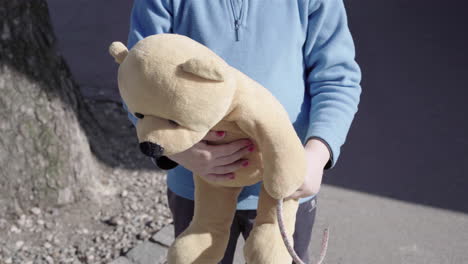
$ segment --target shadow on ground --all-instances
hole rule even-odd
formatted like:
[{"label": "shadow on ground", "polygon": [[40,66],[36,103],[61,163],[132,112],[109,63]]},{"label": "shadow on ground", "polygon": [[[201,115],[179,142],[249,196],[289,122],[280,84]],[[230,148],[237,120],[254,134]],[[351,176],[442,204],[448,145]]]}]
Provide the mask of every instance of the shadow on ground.
[{"label": "shadow on ground", "polygon": [[57,47],[65,58],[93,117],[93,125],[84,124],[92,150],[102,162],[111,167],[119,167],[127,169],[155,169],[154,165],[139,151],[135,129],[128,120],[126,112],[122,109],[116,81],[117,65],[108,52],[108,46],[116,40],[125,42],[128,28],[128,17],[132,3],[128,1],[114,1],[111,8],[103,1],[86,1],[82,0],[72,1],[49,0],[48,3],[52,22],[56,36],[58,40]]}]

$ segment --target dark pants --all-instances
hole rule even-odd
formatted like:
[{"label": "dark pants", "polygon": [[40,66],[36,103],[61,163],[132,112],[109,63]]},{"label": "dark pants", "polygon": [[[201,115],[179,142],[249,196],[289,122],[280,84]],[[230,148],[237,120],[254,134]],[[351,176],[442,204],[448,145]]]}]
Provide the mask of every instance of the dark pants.
[{"label": "dark pants", "polygon": [[[306,263],[310,263],[310,260],[308,252],[308,247],[311,239],[311,235],[316,213],[316,197],[310,201],[300,204],[297,213],[296,218],[295,231],[293,236],[294,240],[294,248],[300,258]],[[253,226],[256,215],[256,210],[237,210],[235,214],[231,228],[229,241],[224,258],[222,259],[221,264],[232,264],[237,241],[240,233],[246,240]],[[169,206],[173,216],[176,237],[188,227],[192,219],[194,212],[194,201],[182,197],[177,195],[168,189],[167,193]]]}]

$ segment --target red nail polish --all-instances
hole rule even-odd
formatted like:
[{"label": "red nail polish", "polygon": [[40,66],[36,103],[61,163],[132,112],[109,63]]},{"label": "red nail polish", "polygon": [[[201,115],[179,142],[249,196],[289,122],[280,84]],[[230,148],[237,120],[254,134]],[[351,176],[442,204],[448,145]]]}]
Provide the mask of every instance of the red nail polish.
[{"label": "red nail polish", "polygon": [[223,131],[218,131],[216,132],[217,136],[221,137],[225,135],[225,132]]},{"label": "red nail polish", "polygon": [[255,146],[251,145],[253,146],[248,147],[248,151],[251,152],[253,152],[255,148]]},{"label": "red nail polish", "polygon": [[247,167],[249,165],[249,161],[246,161],[242,163],[242,167]]}]

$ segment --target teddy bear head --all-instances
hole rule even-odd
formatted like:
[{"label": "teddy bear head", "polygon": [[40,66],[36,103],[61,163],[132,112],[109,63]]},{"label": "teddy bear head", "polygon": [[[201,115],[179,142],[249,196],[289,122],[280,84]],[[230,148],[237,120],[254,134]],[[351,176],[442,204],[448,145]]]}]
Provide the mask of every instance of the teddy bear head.
[{"label": "teddy bear head", "polygon": [[138,118],[136,128],[141,150],[146,155],[156,158],[165,155],[172,155],[186,150],[201,140],[228,112],[232,104],[235,91],[235,83],[233,71],[223,60],[208,48],[187,37],[174,34],[159,34],[142,39],[129,51],[121,42],[113,42],[109,49],[110,53],[120,65],[118,72],[118,84],[121,97],[128,106],[128,110]]}]

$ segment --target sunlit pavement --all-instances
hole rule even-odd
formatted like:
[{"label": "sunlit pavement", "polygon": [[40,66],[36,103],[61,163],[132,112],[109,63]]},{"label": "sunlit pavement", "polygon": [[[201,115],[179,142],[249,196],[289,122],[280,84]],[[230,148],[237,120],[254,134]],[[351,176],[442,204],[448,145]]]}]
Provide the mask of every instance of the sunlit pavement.
[{"label": "sunlit pavement", "polygon": [[[330,237],[326,263],[335,264],[341,263],[362,264],[454,264],[463,264],[468,263],[468,214],[458,213],[380,197],[330,186],[323,186],[319,197],[317,221],[314,228],[312,245],[310,249],[312,257],[317,257],[320,250],[321,239],[323,230],[328,226],[330,230]],[[242,263],[241,250],[237,255],[236,263]],[[240,238],[238,248],[242,248],[243,242]]]},{"label": "sunlit pavement", "polygon": [[312,255],[317,255],[320,246],[321,232],[326,226],[330,226],[330,239],[327,263],[375,263],[388,264],[392,263],[425,264],[457,264],[468,263],[468,215],[389,199],[334,187],[323,186],[318,204],[318,217],[314,231],[314,239],[312,245]]}]

